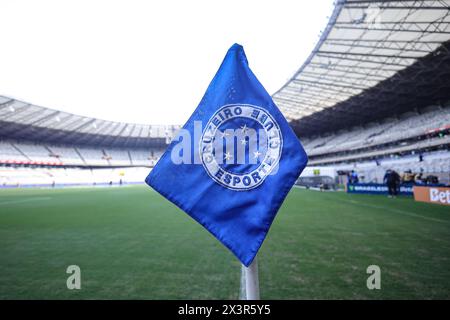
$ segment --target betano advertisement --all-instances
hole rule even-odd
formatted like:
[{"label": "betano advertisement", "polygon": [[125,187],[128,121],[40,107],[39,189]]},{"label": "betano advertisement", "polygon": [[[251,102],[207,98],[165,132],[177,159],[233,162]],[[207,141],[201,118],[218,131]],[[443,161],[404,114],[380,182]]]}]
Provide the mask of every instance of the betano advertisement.
[{"label": "betano advertisement", "polygon": [[414,197],[415,201],[440,204],[443,205],[450,205],[450,187],[436,187],[414,186]]}]

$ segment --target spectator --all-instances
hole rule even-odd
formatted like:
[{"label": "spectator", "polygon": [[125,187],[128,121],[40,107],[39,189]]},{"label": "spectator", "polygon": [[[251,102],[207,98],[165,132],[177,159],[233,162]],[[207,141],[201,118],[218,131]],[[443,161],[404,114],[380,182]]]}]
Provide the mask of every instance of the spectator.
[{"label": "spectator", "polygon": [[414,183],[417,185],[423,185],[424,183],[423,175],[421,171],[420,173],[416,174],[414,178]]},{"label": "spectator", "polygon": [[359,179],[357,173],[353,170],[352,169],[350,176],[350,183],[358,183],[359,181]]},{"label": "spectator", "polygon": [[414,181],[414,176],[415,176],[412,172],[412,170],[408,170],[403,173],[402,181],[405,183],[410,184],[412,184]]}]

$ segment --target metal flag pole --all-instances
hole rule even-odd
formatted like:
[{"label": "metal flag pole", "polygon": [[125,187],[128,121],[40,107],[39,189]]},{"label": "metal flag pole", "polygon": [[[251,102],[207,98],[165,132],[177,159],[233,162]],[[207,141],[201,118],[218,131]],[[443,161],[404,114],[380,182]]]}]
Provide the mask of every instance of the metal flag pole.
[{"label": "metal flag pole", "polygon": [[258,266],[257,257],[255,257],[253,261],[248,268],[243,265],[242,264],[241,282],[240,300],[259,300],[260,298],[259,282],[258,271]]}]

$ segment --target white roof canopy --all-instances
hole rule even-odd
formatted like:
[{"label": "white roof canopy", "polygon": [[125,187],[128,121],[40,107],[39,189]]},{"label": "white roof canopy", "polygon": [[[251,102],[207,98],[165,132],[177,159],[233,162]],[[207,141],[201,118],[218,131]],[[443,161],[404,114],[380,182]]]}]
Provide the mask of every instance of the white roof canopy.
[{"label": "white roof canopy", "polygon": [[399,72],[435,50],[450,39],[450,0],[432,1],[346,0],[348,1],[338,1],[331,18],[317,45],[307,60],[289,81],[278,91],[273,96],[275,102],[280,108],[288,120],[297,120],[331,107],[365,91]]}]

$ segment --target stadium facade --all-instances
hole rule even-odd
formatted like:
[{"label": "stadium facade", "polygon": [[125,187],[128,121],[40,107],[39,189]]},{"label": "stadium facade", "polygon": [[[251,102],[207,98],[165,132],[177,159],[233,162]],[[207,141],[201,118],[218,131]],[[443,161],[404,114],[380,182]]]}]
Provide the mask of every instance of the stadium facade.
[{"label": "stadium facade", "polygon": [[[450,182],[450,1],[428,1],[348,0],[337,1],[332,15],[316,46],[308,58],[289,81],[273,94],[274,101],[280,108],[303,143],[310,159],[309,166],[333,168],[335,172],[356,170],[364,182],[380,182],[386,169],[391,168],[401,172],[409,170],[435,176],[444,183]],[[164,126],[115,122],[81,116],[38,106],[0,95],[0,184],[6,186],[37,184],[42,180],[47,184],[73,183],[90,183],[142,182],[145,174],[155,163],[180,127],[176,125]]]}]

